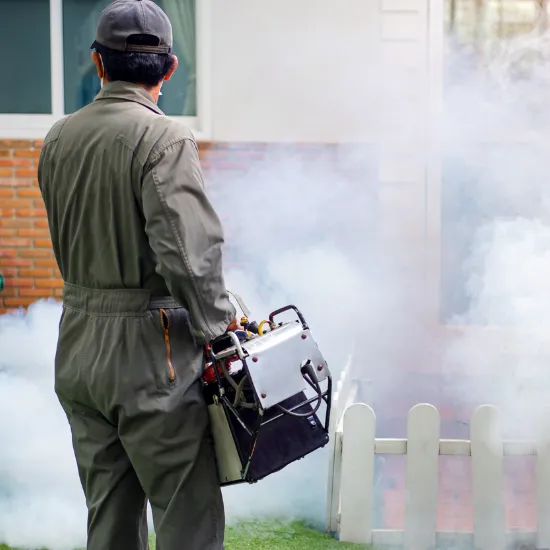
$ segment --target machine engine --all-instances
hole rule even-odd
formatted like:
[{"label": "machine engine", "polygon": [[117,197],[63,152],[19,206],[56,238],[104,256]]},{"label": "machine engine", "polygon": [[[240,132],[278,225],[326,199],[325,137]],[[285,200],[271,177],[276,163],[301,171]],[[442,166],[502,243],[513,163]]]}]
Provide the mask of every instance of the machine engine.
[{"label": "machine engine", "polygon": [[[254,483],[321,448],[328,444],[332,388],[332,381],[328,366],[318,347],[302,314],[295,306],[287,306],[271,313],[269,319],[259,324],[248,321],[249,312],[238,297],[244,316],[241,321],[244,331],[229,332],[212,342],[206,349],[206,367],[203,377],[204,391],[210,415],[219,475],[222,486],[240,483]],[[285,322],[276,322],[284,312],[294,312],[297,319]],[[324,423],[317,415],[324,405]]]}]

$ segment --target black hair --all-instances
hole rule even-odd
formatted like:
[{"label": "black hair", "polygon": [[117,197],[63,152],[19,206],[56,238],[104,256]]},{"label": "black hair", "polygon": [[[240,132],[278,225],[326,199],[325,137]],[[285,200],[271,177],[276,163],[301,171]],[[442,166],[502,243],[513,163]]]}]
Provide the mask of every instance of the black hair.
[{"label": "black hair", "polygon": [[[93,47],[101,56],[107,81],[124,81],[152,87],[161,82],[173,66],[174,60],[170,54],[157,54],[137,52],[125,52],[117,51],[96,43]],[[144,45],[158,45],[158,39],[148,35],[135,35],[128,38],[128,43]]]}]

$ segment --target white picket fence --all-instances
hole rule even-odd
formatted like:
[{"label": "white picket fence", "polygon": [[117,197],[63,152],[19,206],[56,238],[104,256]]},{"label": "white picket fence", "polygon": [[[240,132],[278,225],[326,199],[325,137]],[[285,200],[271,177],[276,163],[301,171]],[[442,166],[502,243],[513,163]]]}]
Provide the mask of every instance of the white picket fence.
[{"label": "white picket fence", "polygon": [[[327,530],[338,534],[340,542],[371,543],[377,548],[404,548],[416,550],[426,550],[451,544],[482,550],[502,550],[527,545],[531,548],[550,549],[550,409],[545,416],[549,421],[537,441],[504,441],[501,436],[498,410],[490,405],[479,407],[472,416],[470,427],[470,440],[452,440],[440,439],[440,418],[438,410],[430,404],[419,404],[409,411],[406,439],[379,439],[375,437],[376,419],[374,411],[367,404],[355,403],[353,382],[346,367],[335,390],[331,455],[328,487]],[[436,532],[438,504],[439,459],[441,455],[471,457],[474,533]],[[536,456],[537,532],[507,532],[504,502],[503,460],[504,456]],[[403,531],[373,530],[375,458],[379,455],[406,455],[405,521]]]}]

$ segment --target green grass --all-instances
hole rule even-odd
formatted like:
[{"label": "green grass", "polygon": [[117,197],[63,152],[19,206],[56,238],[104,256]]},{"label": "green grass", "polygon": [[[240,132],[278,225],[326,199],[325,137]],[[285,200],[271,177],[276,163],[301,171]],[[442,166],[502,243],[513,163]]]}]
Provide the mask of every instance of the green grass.
[{"label": "green grass", "polygon": [[[241,524],[227,529],[225,548],[229,550],[353,550],[366,550],[370,547],[340,543],[330,536],[312,529],[301,523],[256,522]],[[13,548],[0,543],[0,550],[22,550]],[[151,550],[155,550],[154,536],[151,540]]]},{"label": "green grass", "polygon": [[284,524],[271,522],[269,523],[261,523],[243,524],[237,527],[228,529],[226,537],[226,550],[325,550],[366,549],[370,547],[340,543],[331,536],[309,528],[301,523]]}]

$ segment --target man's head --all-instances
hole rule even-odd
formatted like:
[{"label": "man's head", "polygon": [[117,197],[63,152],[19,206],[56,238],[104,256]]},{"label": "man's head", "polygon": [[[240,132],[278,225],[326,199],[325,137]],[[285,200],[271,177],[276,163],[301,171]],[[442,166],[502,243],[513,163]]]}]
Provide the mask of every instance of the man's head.
[{"label": "man's head", "polygon": [[170,79],[178,64],[178,60],[172,53],[172,28],[169,19],[160,7],[151,0],[115,0],[101,14],[97,25],[96,38],[92,46],[94,50],[92,57],[97,68],[98,75],[102,82],[120,80],[143,85],[157,101],[163,81]]}]

